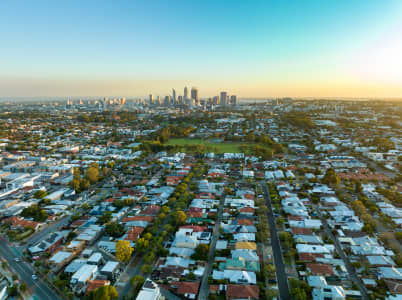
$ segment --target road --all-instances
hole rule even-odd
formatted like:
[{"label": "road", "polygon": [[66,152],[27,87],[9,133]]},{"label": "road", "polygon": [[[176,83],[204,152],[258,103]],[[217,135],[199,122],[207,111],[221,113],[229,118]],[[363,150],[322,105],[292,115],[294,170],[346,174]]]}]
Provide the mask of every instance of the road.
[{"label": "road", "polygon": [[286,275],[285,266],[281,250],[279,237],[277,232],[275,220],[273,213],[272,205],[267,186],[265,182],[261,182],[261,186],[263,191],[263,195],[268,209],[267,215],[269,223],[271,236],[271,241],[274,261],[276,269],[276,275],[278,282],[279,293],[280,299],[285,300],[290,300],[291,298],[289,290],[288,280]]},{"label": "road", "polygon": [[224,199],[225,197],[223,196],[219,205],[218,212],[218,217],[214,227],[213,234],[211,240],[209,251],[209,260],[204,272],[201,282],[200,288],[198,296],[198,300],[205,300],[208,298],[209,290],[208,277],[211,273],[214,261],[214,257],[216,245],[219,235],[219,229],[221,221],[222,213],[225,200]]},{"label": "road", "polygon": [[350,278],[359,288],[361,293],[362,299],[369,299],[368,296],[368,292],[365,285],[363,284],[357,275],[354,268],[351,265],[349,259],[345,254],[339,242],[335,237],[330,229],[326,220],[322,215],[320,210],[319,209],[315,204],[314,207],[323,224],[324,229],[326,233],[334,242],[335,247],[337,252],[344,262]]},{"label": "road", "polygon": [[19,256],[16,251],[9,247],[7,242],[4,238],[0,237],[0,249],[1,257],[7,260],[9,267],[15,271],[19,276],[27,285],[29,289],[33,291],[33,296],[37,299],[44,300],[53,299],[53,300],[62,299],[41,279],[33,280],[32,276],[34,273],[33,267],[21,259],[20,263],[14,260]]}]

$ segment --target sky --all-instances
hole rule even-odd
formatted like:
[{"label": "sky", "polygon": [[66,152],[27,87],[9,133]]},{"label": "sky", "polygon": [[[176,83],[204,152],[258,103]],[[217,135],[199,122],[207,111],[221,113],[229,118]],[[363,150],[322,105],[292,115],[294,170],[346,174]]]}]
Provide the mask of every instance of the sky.
[{"label": "sky", "polygon": [[0,1],[0,97],[68,96],[112,96],[143,97],[149,94],[168,95],[173,87],[182,95],[184,86],[198,86],[201,98],[216,95],[222,90],[243,97],[395,97],[402,98],[402,0],[338,0],[334,1],[310,0],[275,1],[213,0],[178,1],[174,0],[114,1],[93,0],[81,1],[30,1],[14,1]]}]

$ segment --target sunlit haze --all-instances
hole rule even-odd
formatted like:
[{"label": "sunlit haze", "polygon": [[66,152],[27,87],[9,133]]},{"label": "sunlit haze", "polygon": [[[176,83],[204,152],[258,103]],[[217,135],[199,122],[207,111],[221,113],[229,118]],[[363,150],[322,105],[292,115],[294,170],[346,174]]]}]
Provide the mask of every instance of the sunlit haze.
[{"label": "sunlit haze", "polygon": [[0,6],[0,97],[66,96],[114,96],[143,97],[149,94],[165,95],[175,88],[181,91],[183,86],[198,86],[201,97],[215,95],[223,88],[242,97],[362,97],[375,98],[402,97],[402,1],[367,1],[208,1],[156,1],[1,1]]}]

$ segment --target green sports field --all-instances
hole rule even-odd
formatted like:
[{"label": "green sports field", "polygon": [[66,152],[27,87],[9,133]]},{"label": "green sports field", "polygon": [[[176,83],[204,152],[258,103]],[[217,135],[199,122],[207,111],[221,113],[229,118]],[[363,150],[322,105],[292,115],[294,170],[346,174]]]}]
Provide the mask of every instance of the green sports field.
[{"label": "green sports field", "polygon": [[[205,147],[211,147],[213,150],[209,152],[214,152],[218,154],[225,153],[240,153],[244,152],[241,146],[249,146],[249,144],[238,142],[213,142],[206,140],[199,139],[181,138],[174,138],[176,139],[171,139],[165,144],[170,145],[181,146],[185,152],[187,146],[194,146],[201,145]],[[206,149],[207,150],[210,148]]]}]

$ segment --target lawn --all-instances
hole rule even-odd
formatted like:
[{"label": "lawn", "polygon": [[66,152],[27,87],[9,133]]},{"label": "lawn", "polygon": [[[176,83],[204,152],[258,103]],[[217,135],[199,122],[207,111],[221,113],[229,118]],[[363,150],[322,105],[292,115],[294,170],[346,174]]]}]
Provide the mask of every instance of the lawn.
[{"label": "lawn", "polygon": [[185,146],[191,146],[202,145],[206,147],[212,147],[213,151],[211,152],[220,153],[241,153],[243,152],[241,148],[242,145],[246,146],[248,145],[243,143],[229,142],[212,142],[207,140],[197,139],[181,138],[177,138],[175,139],[171,139],[165,144],[169,145],[173,145],[182,146],[184,150]]}]

